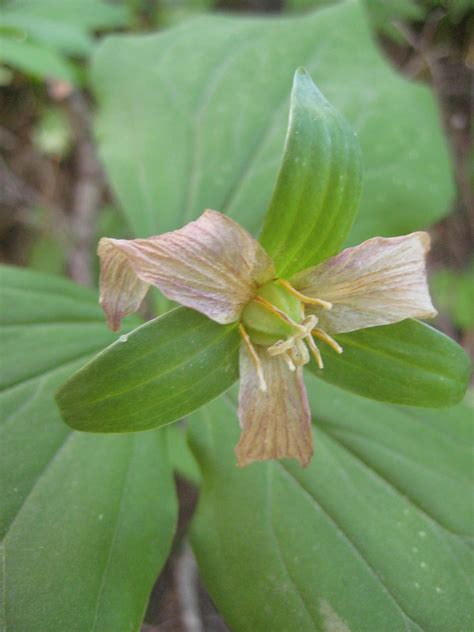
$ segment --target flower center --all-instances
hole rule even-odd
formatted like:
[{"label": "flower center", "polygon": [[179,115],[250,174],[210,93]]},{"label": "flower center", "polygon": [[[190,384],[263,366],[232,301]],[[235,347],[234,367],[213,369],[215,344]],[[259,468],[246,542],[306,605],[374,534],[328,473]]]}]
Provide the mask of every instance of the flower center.
[{"label": "flower center", "polygon": [[278,341],[292,336],[299,331],[299,323],[304,316],[303,306],[302,302],[277,281],[272,281],[260,287],[257,296],[244,308],[241,320],[248,333],[252,343],[269,347]]},{"label": "flower center", "polygon": [[[253,347],[254,344],[266,347],[268,353],[272,356],[281,355],[286,362],[290,370],[294,371],[297,366],[301,366],[309,362],[311,351],[320,369],[324,368],[322,358],[313,336],[323,340],[339,353],[343,350],[328,334],[316,327],[318,319],[314,314],[305,316],[305,303],[325,309],[330,309],[333,305],[324,300],[307,297],[301,294],[286,281],[279,279],[265,284],[258,289],[258,294],[243,310],[240,327],[240,332],[252,358],[260,371],[258,356]],[[264,377],[260,374],[260,383],[263,390],[265,385]]]}]

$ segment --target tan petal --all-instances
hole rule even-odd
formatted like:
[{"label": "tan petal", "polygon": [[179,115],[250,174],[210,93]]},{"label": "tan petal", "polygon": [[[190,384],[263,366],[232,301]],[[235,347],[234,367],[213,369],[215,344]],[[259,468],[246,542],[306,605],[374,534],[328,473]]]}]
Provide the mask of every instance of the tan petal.
[{"label": "tan petal", "polygon": [[304,467],[308,464],[313,453],[312,442],[311,417],[302,375],[302,367],[297,367],[296,371],[290,371],[282,356],[270,356],[264,347],[256,346],[255,350],[261,362],[267,388],[266,392],[260,389],[256,367],[246,347],[242,343],[240,353],[240,375],[239,416],[242,432],[236,451],[239,465],[243,466],[255,461],[284,458],[297,458]]},{"label": "tan petal", "polygon": [[[111,268],[127,267],[140,281],[158,287],[166,297],[198,311],[221,324],[231,323],[239,319],[242,309],[254,296],[258,286],[274,278],[275,273],[272,260],[254,238],[234,221],[222,214],[214,211],[205,211],[198,220],[189,223],[181,229],[146,239],[124,240],[107,239],[104,246],[100,245],[99,250],[103,266]],[[103,295],[118,295],[128,291],[130,284],[125,284],[123,291],[117,281],[119,277],[103,275]],[[110,263],[110,258],[117,258],[117,264]]]},{"label": "tan petal", "polygon": [[139,307],[148,289],[149,285],[139,279],[129,264],[127,257],[114,244],[115,240],[104,238],[99,243],[98,253],[101,259],[100,286],[100,303],[106,315],[109,327],[114,331],[119,330],[121,319],[125,316],[136,311]]},{"label": "tan petal", "polygon": [[329,310],[311,306],[306,311],[316,314],[319,318],[318,327],[330,333],[342,333],[370,327],[394,323],[410,317],[433,318],[437,313],[432,304],[427,283],[425,258],[430,245],[429,234],[422,232],[416,232],[406,236],[391,238],[376,237],[344,251],[319,265],[297,274],[290,282],[304,295],[329,301],[334,306]]}]

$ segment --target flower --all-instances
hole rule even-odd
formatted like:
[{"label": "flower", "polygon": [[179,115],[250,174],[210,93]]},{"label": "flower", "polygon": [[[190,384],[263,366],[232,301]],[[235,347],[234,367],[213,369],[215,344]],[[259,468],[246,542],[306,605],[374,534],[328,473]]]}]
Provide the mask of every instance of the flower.
[{"label": "flower", "polygon": [[242,340],[239,359],[240,375],[239,416],[242,433],[236,449],[239,466],[253,461],[287,457],[297,458],[303,466],[308,464],[313,453],[310,412],[301,369],[313,355],[321,370],[324,366],[317,344],[326,343],[338,353],[344,352],[332,335],[365,328],[395,323],[409,317],[430,318],[436,315],[427,286],[425,256],[429,248],[429,237],[424,231],[393,238],[377,237],[347,249],[319,264],[297,273],[288,279],[277,278],[273,261],[260,244],[238,224],[219,212],[206,210],[198,219],[178,230],[145,239],[126,240],[102,238],[97,251],[101,259],[100,301],[112,330],[118,330],[122,317],[138,309],[150,285],[157,287],[168,298],[200,312],[221,325],[237,323]]}]

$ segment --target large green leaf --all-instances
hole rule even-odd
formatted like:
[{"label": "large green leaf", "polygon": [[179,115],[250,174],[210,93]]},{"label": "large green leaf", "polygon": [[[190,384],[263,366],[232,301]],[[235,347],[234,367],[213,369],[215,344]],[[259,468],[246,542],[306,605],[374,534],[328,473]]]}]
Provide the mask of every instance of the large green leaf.
[{"label": "large green leaf", "polygon": [[357,139],[345,120],[326,100],[302,68],[295,73],[291,102],[289,124],[283,160],[264,225],[260,240],[266,250],[274,259],[277,274],[288,278],[294,273],[316,264],[339,252],[347,238],[359,205],[361,188],[361,163],[360,150]]},{"label": "large green leaf", "polygon": [[128,432],[145,430],[170,423],[192,412],[230,387],[238,377],[238,348],[241,340],[235,325],[223,326],[190,309],[178,308],[121,337],[71,378],[58,392],[57,401],[66,422],[75,429],[92,432]]},{"label": "large green leaf", "polygon": [[0,526],[2,564],[0,578],[4,596],[0,617],[0,627],[11,632],[22,632],[26,630],[128,632],[139,628],[151,586],[167,555],[173,533],[176,509],[173,486],[164,435],[157,431],[139,436],[103,437],[72,432],[61,420],[54,402],[54,393],[60,384],[94,352],[112,341],[115,337],[106,328],[94,293],[60,279],[13,268],[0,268],[1,297],[0,344],[2,352],[0,407],[3,416],[0,425],[0,476],[2,507]]},{"label": "large green leaf", "polygon": [[446,413],[417,412],[365,400],[321,383],[316,388],[309,382],[315,419],[315,455],[307,470],[287,461],[254,464],[241,470],[236,467],[233,449],[239,435],[234,405],[221,399],[197,413],[191,428],[192,444],[202,470],[203,487],[192,531],[192,543],[205,581],[213,599],[233,632],[287,632],[294,629],[303,632],[389,632],[465,632],[474,626],[472,571],[474,559],[467,542],[473,537],[472,504],[472,455],[466,444],[472,413],[462,405]]},{"label": "large green leaf", "polygon": [[460,346],[447,336],[420,321],[409,319],[396,324],[366,329],[335,336],[345,351],[340,356],[323,343],[319,346],[324,359],[324,369],[320,370],[313,361],[308,367],[320,378],[358,394],[377,400],[414,406],[441,407],[451,406],[462,399],[468,386],[471,369],[469,358]]},{"label": "large green leaf", "polygon": [[[327,99],[346,116],[361,142],[364,166],[364,188],[360,215],[350,238],[353,243],[376,234],[392,235],[423,227],[445,215],[453,192],[449,159],[433,99],[427,88],[405,81],[390,68],[373,43],[361,8],[351,1],[298,18],[245,18],[214,16],[201,17],[159,34],[142,36],[114,36],[107,39],[96,54],[93,69],[93,82],[99,102],[98,136],[101,152],[111,181],[136,236],[146,236],[177,228],[209,207],[228,213],[253,231],[258,231],[277,176],[287,126],[290,89],[295,68],[305,66]],[[302,223],[301,232],[311,228]]]}]

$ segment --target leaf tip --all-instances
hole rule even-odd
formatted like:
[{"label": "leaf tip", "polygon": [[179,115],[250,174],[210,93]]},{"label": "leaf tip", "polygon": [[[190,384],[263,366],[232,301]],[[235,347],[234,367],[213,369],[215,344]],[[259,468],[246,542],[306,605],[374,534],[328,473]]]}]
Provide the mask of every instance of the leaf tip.
[{"label": "leaf tip", "polygon": [[297,78],[299,76],[308,77],[309,79],[309,74],[307,70],[304,66],[300,66],[296,69],[295,74],[295,78]]},{"label": "leaf tip", "polygon": [[306,68],[300,65],[295,71],[293,83],[293,98],[301,98],[308,99],[314,103],[321,105],[329,106],[332,110],[332,107],[314,82],[310,74]]}]

